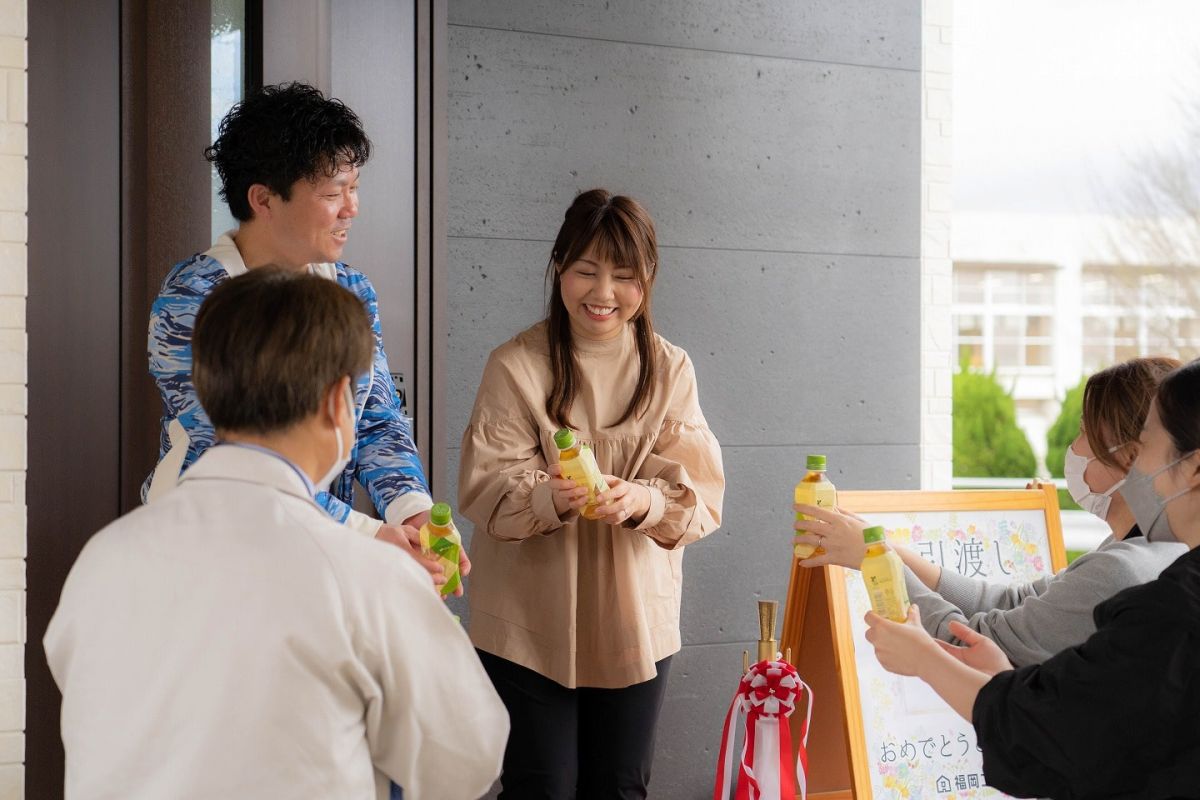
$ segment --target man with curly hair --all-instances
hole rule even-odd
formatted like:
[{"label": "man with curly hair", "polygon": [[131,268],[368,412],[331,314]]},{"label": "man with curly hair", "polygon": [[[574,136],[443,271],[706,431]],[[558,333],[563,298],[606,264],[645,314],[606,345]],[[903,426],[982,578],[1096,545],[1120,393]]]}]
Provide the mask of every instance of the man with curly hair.
[{"label": "man with curly hair", "polygon": [[[339,260],[358,210],[357,190],[360,170],[370,156],[371,145],[355,112],[307,84],[291,83],[264,87],[235,106],[221,122],[218,138],[204,153],[222,178],[221,194],[239,224],[205,251],[177,264],[169,273],[152,308],[149,330],[149,368],[163,398],[159,462],[142,487],[142,501],[149,503],[176,485],[181,475],[217,440],[213,426],[197,399],[192,380],[191,336],[199,306],[217,284],[267,264],[323,276],[352,291],[367,307],[376,341],[372,368],[354,385],[356,437],[347,465],[326,485],[318,486],[317,500],[335,520],[363,533],[394,544],[414,554],[418,529],[427,519],[432,502],[408,421],[402,412],[385,354],[375,292],[365,275]],[[351,509],[356,478],[366,488],[383,522]],[[419,558],[437,581],[444,581],[439,566]]]}]

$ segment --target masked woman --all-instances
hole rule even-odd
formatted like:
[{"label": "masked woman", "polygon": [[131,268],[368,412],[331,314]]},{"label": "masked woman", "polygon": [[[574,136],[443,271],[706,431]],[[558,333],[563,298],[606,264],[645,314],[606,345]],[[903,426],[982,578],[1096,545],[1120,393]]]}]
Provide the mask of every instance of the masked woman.
[{"label": "masked woman", "polygon": [[920,628],[914,608],[906,625],[868,614],[868,635],[881,664],[894,673],[919,676],[976,728],[988,784],[1011,795],[1061,798],[1200,798],[1200,571],[1200,414],[1200,361],[1194,361],[1164,378],[1140,438],[1139,454],[1119,490],[1144,537],[1152,542],[1178,542],[1188,550],[1154,581],[1122,591],[1095,608],[1096,632],[1080,645],[1065,650],[1044,663],[1013,670],[995,644],[982,638],[962,650],[941,645]]},{"label": "masked woman", "polygon": [[[1179,543],[1149,542],[1139,529],[1128,505],[1117,491],[1139,451],[1138,438],[1160,380],[1181,362],[1167,358],[1135,358],[1092,375],[1085,385],[1080,432],[1065,454],[1065,470],[1070,494],[1080,506],[1106,522],[1113,532],[1095,550],[1079,557],[1063,571],[1025,584],[990,583],[941,568],[906,546],[891,543],[905,563],[909,597],[918,607],[927,632],[950,643],[967,640],[974,631],[994,640],[1012,663],[1018,666],[1042,662],[1063,649],[1081,643],[1096,629],[1091,616],[1095,606],[1123,589],[1150,581],[1185,551]],[[798,543],[820,544],[826,552],[802,562],[805,567],[831,563],[857,569],[866,553],[861,531],[868,523],[849,512],[805,506],[797,508],[811,519],[796,522]]]}]

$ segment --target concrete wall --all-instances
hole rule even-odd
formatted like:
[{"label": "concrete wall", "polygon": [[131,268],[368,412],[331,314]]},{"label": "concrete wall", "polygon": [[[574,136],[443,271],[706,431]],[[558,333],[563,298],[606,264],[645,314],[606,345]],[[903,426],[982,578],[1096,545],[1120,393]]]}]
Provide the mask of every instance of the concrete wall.
[{"label": "concrete wall", "polygon": [[24,763],[25,693],[23,646],[25,641],[26,470],[27,348],[26,321],[27,269],[27,150],[26,53],[27,21],[25,0],[6,0],[0,4],[0,800],[24,797]]},{"label": "concrete wall", "polygon": [[659,731],[652,797],[697,798],[709,794],[722,715],[739,674],[742,650],[756,637],[756,599],[785,599],[790,553],[790,494],[808,452],[828,454],[833,482],[844,488],[917,488],[921,480],[921,397],[922,25],[920,0],[884,4],[867,0],[610,0],[606,3],[571,0],[451,0],[449,8],[449,251],[448,426],[452,477],[457,469],[457,447],[488,351],[542,316],[543,272],[561,216],[577,191],[596,186],[634,195],[656,216],[663,253],[654,311],[660,333],[689,351],[697,368],[702,406],[723,447],[728,481],[725,522],[720,532],[687,549],[682,650],[676,660]]}]

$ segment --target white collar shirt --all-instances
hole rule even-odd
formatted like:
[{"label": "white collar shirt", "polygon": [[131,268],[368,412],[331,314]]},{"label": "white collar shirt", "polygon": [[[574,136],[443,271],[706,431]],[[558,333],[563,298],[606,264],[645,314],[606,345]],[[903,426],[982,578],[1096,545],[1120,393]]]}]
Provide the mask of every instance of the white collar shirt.
[{"label": "white collar shirt", "polygon": [[404,787],[406,800],[474,798],[485,793],[498,773],[508,731],[508,717],[463,631],[433,591],[428,576],[411,558],[391,546],[349,533],[312,501],[310,483],[283,457],[253,448],[219,445],[204,453],[172,492],[114,522],[90,540],[70,573],[44,641],[50,668],[63,694],[62,735],[66,752],[66,798],[375,798],[386,798],[388,777]]}]

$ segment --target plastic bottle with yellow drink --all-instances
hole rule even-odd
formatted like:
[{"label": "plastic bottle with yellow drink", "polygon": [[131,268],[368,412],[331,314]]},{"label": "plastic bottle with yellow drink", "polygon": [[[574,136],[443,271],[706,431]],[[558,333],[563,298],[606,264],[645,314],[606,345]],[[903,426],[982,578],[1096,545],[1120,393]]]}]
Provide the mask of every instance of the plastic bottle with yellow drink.
[{"label": "plastic bottle with yellow drink", "polygon": [[860,567],[873,610],[881,616],[899,622],[906,621],[910,604],[906,586],[903,562],[897,554],[886,544],[884,527],[879,526],[864,528],[863,537],[867,547],[867,554]]},{"label": "plastic bottle with yellow drink", "polygon": [[563,477],[573,481],[579,486],[588,489],[587,502],[581,511],[581,515],[589,519],[598,519],[596,497],[609,489],[599,469],[593,453],[588,447],[577,442],[572,431],[564,428],[554,433],[554,441],[559,450],[559,462]]},{"label": "plastic bottle with yellow drink", "polygon": [[443,596],[450,594],[459,587],[461,579],[459,568],[462,544],[461,537],[453,523],[450,506],[445,503],[435,503],[430,511],[429,521],[419,530],[420,544],[422,554],[436,558],[438,563],[443,569],[447,580],[440,590]]},{"label": "plastic bottle with yellow drink", "polygon": [[[795,487],[794,502],[798,504],[805,504],[822,508],[834,508],[837,504],[836,488],[826,475],[827,462],[825,455],[808,455],[806,462],[807,473]],[[794,544],[795,558],[803,560],[817,553],[820,548],[806,544]],[[796,512],[796,521],[807,519],[806,515]]]}]

